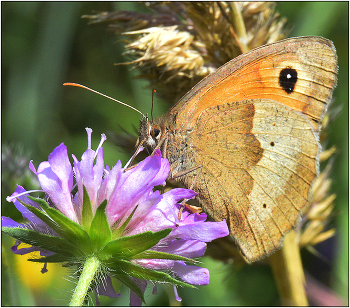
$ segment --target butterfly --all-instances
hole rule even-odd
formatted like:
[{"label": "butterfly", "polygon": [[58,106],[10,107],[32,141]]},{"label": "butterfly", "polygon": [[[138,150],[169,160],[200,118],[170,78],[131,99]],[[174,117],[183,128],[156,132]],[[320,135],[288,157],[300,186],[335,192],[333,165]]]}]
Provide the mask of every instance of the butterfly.
[{"label": "butterfly", "polygon": [[226,220],[229,226],[230,234],[235,240],[247,261],[254,262],[270,254],[281,247],[284,236],[299,224],[302,212],[309,206],[311,196],[310,189],[319,171],[319,156],[321,149],[319,138],[322,119],[332,98],[332,93],[337,83],[337,57],[335,48],[332,42],[322,37],[298,37],[284,40],[257,48],[239,56],[224,65],[198,83],[164,115],[151,122],[145,116],[141,122],[138,144],[147,148],[150,153],[156,148],[160,148],[163,156],[170,161],[170,176],[186,188],[190,188],[198,193],[197,199],[204,210],[217,221]]}]

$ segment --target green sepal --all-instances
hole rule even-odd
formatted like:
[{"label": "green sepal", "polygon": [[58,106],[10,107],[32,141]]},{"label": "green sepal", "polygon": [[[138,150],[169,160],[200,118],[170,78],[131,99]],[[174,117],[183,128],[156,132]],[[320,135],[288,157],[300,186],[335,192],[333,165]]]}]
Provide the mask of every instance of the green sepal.
[{"label": "green sepal", "polygon": [[16,228],[2,227],[2,231],[6,234],[27,244],[46,250],[56,253],[64,255],[75,256],[78,254],[80,254],[76,246],[66,240],[59,237],[47,235],[32,230],[20,228]]},{"label": "green sepal", "polygon": [[[29,195],[27,197],[31,200],[37,203],[42,209],[44,211],[49,208],[50,208],[49,204],[44,200],[40,198],[36,198]],[[19,201],[23,204],[25,203],[22,203],[18,198],[18,202]]]},{"label": "green sepal", "polygon": [[83,186],[83,198],[82,217],[82,225],[84,229],[84,230],[88,231],[90,228],[91,223],[93,218],[93,214],[91,202],[87,191],[84,185]]},{"label": "green sepal", "polygon": [[107,205],[107,200],[104,200],[97,209],[94,217],[91,223],[90,231],[89,231],[92,244],[95,251],[100,249],[104,245],[111,240],[112,236],[112,233],[108,223],[107,217],[105,211],[105,209]]},{"label": "green sepal", "polygon": [[[63,235],[66,235],[60,226],[54,221],[44,212],[40,210],[35,207],[25,203],[18,199],[19,202],[24,206],[31,212],[40,219],[57,233],[63,237]],[[46,203],[43,199],[42,201]]]},{"label": "green sepal", "polygon": [[183,261],[195,264],[196,262],[195,260],[181,256],[164,252],[163,252],[147,250],[133,256],[133,259],[165,259],[172,260]]},{"label": "green sepal", "polygon": [[68,218],[58,210],[51,207],[46,203],[43,199],[35,198],[29,196],[27,197],[38,203],[41,207],[46,213],[59,227],[53,228],[59,235],[77,245],[81,246],[85,250],[91,249],[91,242],[89,236],[85,230],[78,224]]},{"label": "green sepal", "polygon": [[169,228],[157,232],[147,231],[143,233],[124,237],[116,239],[110,242],[104,247],[100,253],[100,257],[104,259],[109,259],[110,257],[120,259],[130,259],[135,255],[147,250],[155,245],[162,239],[166,237],[173,229]]},{"label": "green sepal", "polygon": [[120,237],[122,233],[125,229],[133,216],[135,212],[138,207],[138,205],[136,205],[136,206],[120,228],[116,229],[112,232],[112,237],[114,238],[118,238]]},{"label": "green sepal", "polygon": [[152,270],[141,266],[129,261],[123,260],[119,260],[115,262],[110,262],[106,263],[107,267],[116,271],[116,273],[122,275],[122,274],[131,276],[135,278],[159,282],[165,282],[185,287],[190,287],[195,288],[194,286],[176,278],[172,277],[168,274],[164,272]]},{"label": "green sepal", "polygon": [[144,304],[145,302],[144,296],[140,288],[128,275],[122,274],[114,274],[113,272],[109,274],[111,275],[111,276],[117,279],[122,283],[129,288],[135,293],[137,294],[137,296],[141,299]]}]

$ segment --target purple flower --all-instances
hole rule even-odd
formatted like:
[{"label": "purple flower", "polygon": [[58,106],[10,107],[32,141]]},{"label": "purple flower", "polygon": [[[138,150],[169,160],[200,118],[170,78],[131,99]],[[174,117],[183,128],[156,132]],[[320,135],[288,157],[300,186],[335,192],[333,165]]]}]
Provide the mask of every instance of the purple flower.
[{"label": "purple flower", "polygon": [[[74,167],[69,160],[66,146],[62,143],[49,156],[48,161],[42,162],[36,170],[31,161],[29,167],[35,173],[46,196],[46,200],[31,198],[23,187],[17,186],[16,190],[7,200],[12,202],[28,222],[24,224],[18,223],[7,217],[2,217],[2,231],[18,239],[11,251],[18,254],[24,254],[34,251],[40,251],[42,258],[30,261],[43,262],[67,262],[82,267],[85,259],[93,255],[101,263],[99,276],[101,281],[96,281],[95,293],[114,297],[118,296],[112,287],[111,278],[116,278],[131,288],[131,305],[141,305],[147,281],[171,282],[175,285],[204,285],[209,283],[209,270],[194,265],[193,259],[203,255],[206,248],[206,242],[228,235],[229,231],[225,222],[206,222],[207,215],[192,213],[185,207],[179,220],[182,199],[193,199],[196,193],[187,189],[173,189],[163,194],[153,188],[164,184],[169,172],[169,164],[159,150],[135,166],[128,169],[123,168],[120,161],[111,169],[104,165],[102,145],[106,138],[103,134],[96,151],[91,149],[91,129],[87,129],[88,137],[88,148],[83,154],[80,161],[73,155]],[[21,242],[32,244],[30,248],[17,248]],[[175,286],[175,298],[181,300],[177,294]]]}]

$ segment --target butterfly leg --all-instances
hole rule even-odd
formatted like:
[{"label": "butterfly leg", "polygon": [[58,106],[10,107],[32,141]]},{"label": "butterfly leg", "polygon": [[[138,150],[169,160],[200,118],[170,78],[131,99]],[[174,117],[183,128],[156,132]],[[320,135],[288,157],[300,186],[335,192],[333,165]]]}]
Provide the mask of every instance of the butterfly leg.
[{"label": "butterfly leg", "polygon": [[130,159],[125,166],[125,169],[128,170],[134,167],[135,166],[127,167],[131,165],[132,165],[133,162],[136,156],[143,150],[142,148],[144,141],[144,140],[139,143],[139,140],[137,143],[137,147],[134,153]]},{"label": "butterfly leg", "polygon": [[[142,151],[142,147],[145,141],[146,140],[142,140],[140,143],[138,139],[137,143],[137,147],[134,153],[131,158],[125,166],[126,170],[128,170],[136,166],[137,165],[129,167],[128,166],[132,165],[133,162],[136,156]],[[165,156],[163,153],[166,153],[166,148],[168,137],[165,135],[159,142],[153,151],[151,155],[154,155],[156,149],[160,149],[162,145],[165,149],[165,150],[161,151],[164,158]]]},{"label": "butterfly leg", "polygon": [[152,153],[152,156],[156,150],[159,149],[160,149],[163,157],[166,158],[166,151],[168,139],[168,133],[166,133],[159,141],[155,148],[154,149]]},{"label": "butterfly leg", "polygon": [[[182,206],[181,207],[179,211],[178,216],[179,221],[181,220],[181,216],[184,208],[185,207],[194,213],[199,213],[203,210],[201,209],[203,208],[192,205],[185,203],[190,199],[184,199],[181,203]],[[200,165],[186,170],[182,172],[176,173],[176,174],[171,176],[171,179],[175,179],[185,175],[194,171],[203,167]],[[197,175],[196,175],[193,180],[191,185],[190,185],[189,189],[193,189],[194,186],[197,178]]]}]

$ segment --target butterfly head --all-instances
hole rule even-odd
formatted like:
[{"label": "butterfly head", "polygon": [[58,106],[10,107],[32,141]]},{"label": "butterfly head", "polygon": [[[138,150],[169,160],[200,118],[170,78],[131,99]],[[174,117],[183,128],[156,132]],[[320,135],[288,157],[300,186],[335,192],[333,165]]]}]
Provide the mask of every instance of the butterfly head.
[{"label": "butterfly head", "polygon": [[141,143],[145,147],[149,154],[151,154],[158,145],[161,139],[162,134],[163,136],[163,131],[159,125],[149,121],[149,119],[147,115],[143,116],[140,122],[140,130],[138,139],[136,145],[136,149]]}]

